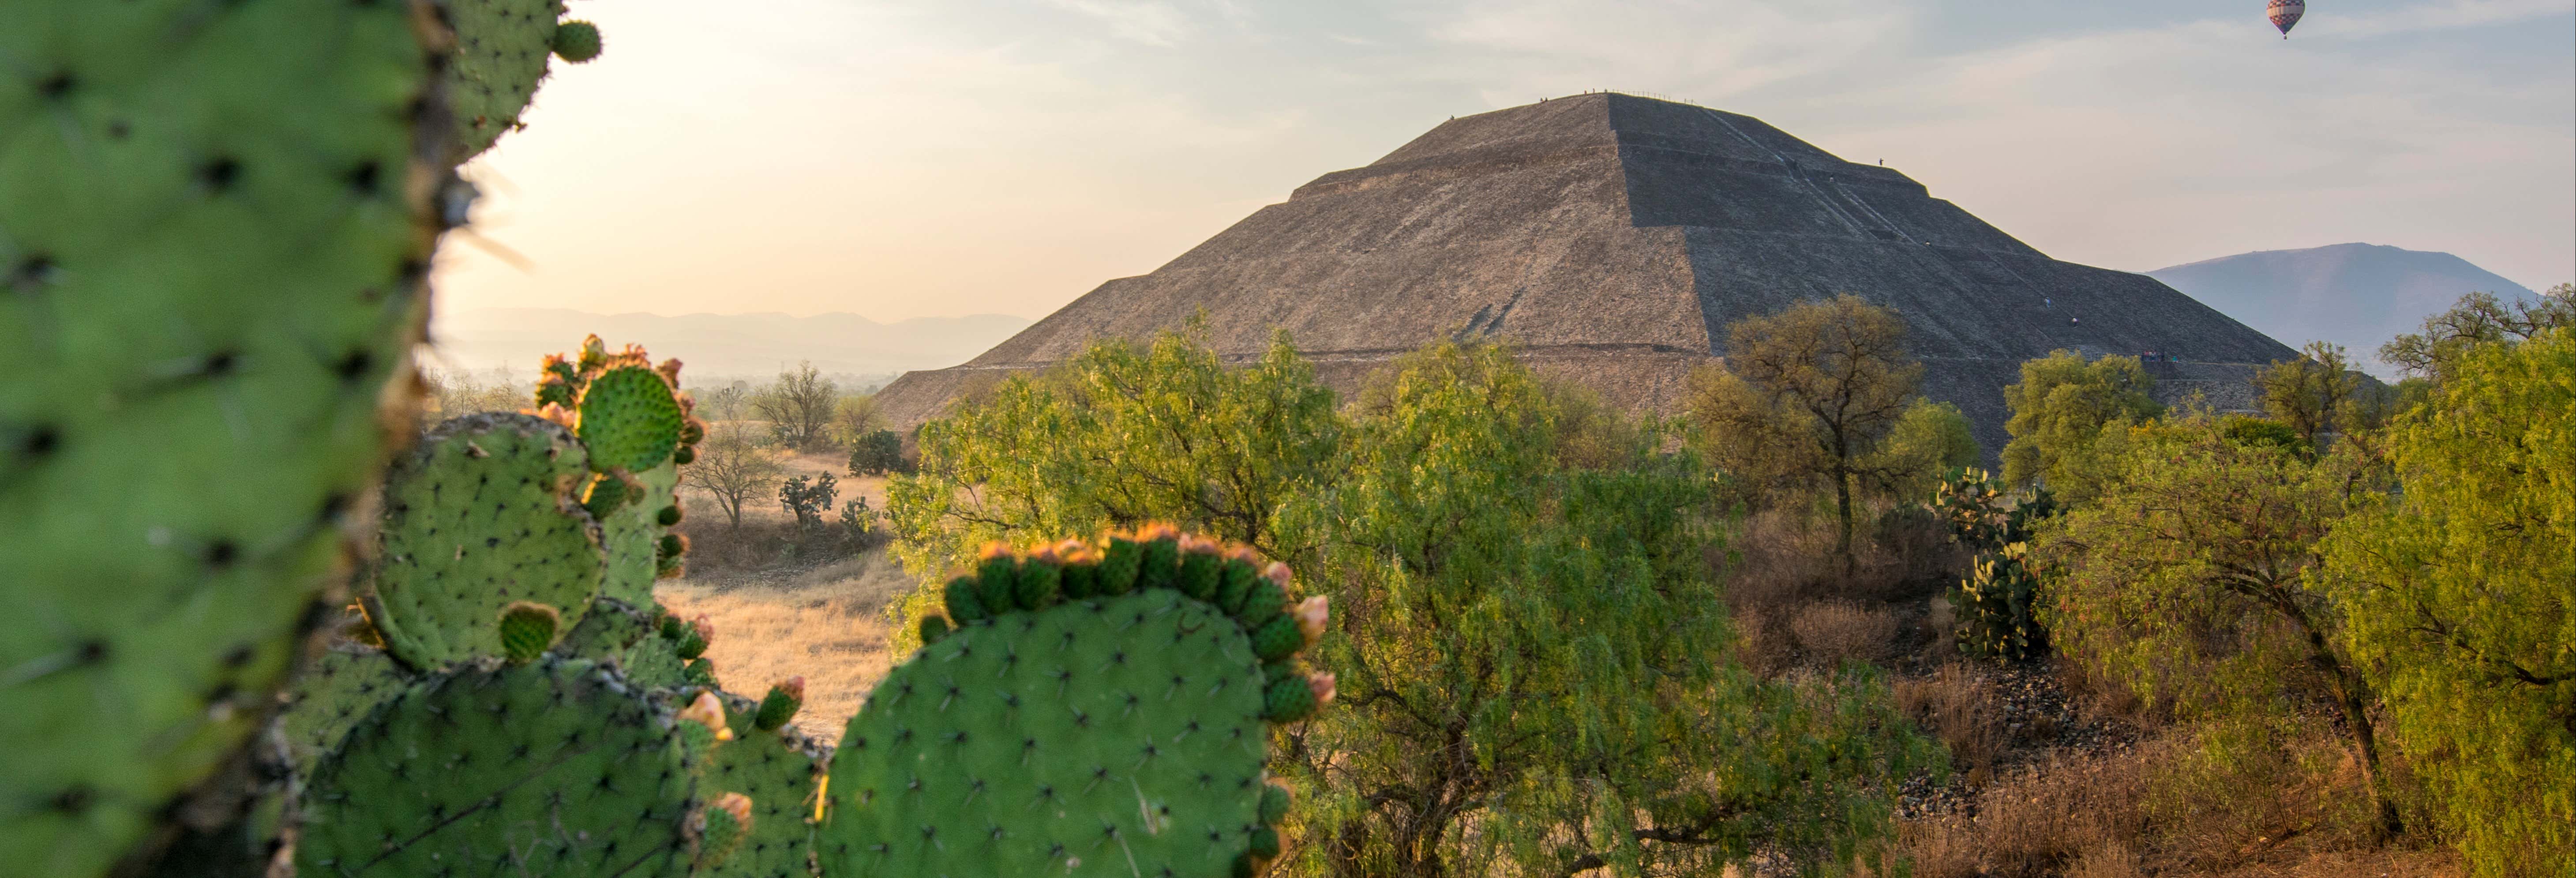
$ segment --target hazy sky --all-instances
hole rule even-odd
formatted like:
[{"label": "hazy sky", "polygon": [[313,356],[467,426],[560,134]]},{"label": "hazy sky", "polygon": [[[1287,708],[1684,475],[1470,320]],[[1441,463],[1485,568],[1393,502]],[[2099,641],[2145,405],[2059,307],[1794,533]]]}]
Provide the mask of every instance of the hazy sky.
[{"label": "hazy sky", "polygon": [[468,170],[486,186],[477,231],[517,260],[453,239],[441,257],[442,308],[537,306],[652,312],[850,311],[881,319],[984,313],[1041,316],[1109,278],[1145,273],[1312,177],[1371,161],[1447,118],[1595,88],[1659,93],[1758,117],[1855,162],[1882,160],[2057,259],[2137,271],[2246,251],[2358,241],[2451,252],[2535,289],[2576,278],[2576,0],[2312,0],[2308,19],[2284,42],[2263,19],[2263,0],[769,0],[574,0],[571,13],[600,23],[608,49],[588,66],[560,65],[521,131]]}]

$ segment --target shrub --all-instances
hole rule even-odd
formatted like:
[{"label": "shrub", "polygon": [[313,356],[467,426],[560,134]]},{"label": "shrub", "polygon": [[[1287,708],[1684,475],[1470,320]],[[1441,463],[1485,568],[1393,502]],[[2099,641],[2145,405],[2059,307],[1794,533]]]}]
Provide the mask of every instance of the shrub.
[{"label": "shrub", "polygon": [[1898,628],[1897,620],[1890,611],[1847,602],[1827,602],[1810,605],[1797,613],[1790,625],[1799,645],[1810,656],[1830,664],[1846,660],[1880,661],[1893,652]]},{"label": "shrub", "polygon": [[837,488],[834,476],[827,471],[811,477],[798,476],[787,479],[781,484],[779,496],[782,507],[792,513],[800,530],[809,532],[821,527],[825,510],[831,509],[837,496]]},{"label": "shrub", "polygon": [[850,475],[890,475],[910,472],[910,463],[902,455],[902,439],[894,431],[881,429],[857,436],[851,443],[848,471]]}]

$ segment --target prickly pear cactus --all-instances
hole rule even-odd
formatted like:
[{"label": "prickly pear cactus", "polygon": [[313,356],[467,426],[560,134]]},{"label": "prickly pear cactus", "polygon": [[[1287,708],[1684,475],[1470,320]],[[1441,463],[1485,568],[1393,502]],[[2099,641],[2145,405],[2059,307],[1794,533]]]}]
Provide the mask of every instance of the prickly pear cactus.
[{"label": "prickly pear cactus", "polygon": [[676,359],[653,365],[643,348],[631,345],[612,355],[596,335],[591,335],[573,357],[549,356],[543,362],[535,399],[540,412],[571,428],[590,452],[589,464],[595,474],[583,494],[586,507],[600,522],[610,565],[602,586],[603,595],[637,607],[651,605],[654,581],[682,573],[686,541],[669,530],[680,521],[677,466],[694,458],[694,445],[704,436],[704,424],[689,413],[694,403],[677,385],[681,365]]},{"label": "prickly pear cactus", "polygon": [[224,4],[152,0],[104,5],[84,0],[14,0],[0,5],[0,375],[0,545],[7,606],[0,624],[0,739],[7,746],[0,800],[0,863],[15,874],[95,875],[145,839],[173,799],[224,764],[261,720],[323,593],[342,567],[342,526],[382,460],[387,379],[407,371],[434,234],[425,203],[445,175],[443,159],[416,154],[414,114],[436,106],[427,53],[404,4],[309,0]]},{"label": "prickly pear cactus", "polygon": [[1331,695],[1331,677],[1302,673],[1294,658],[1323,625],[1321,600],[1290,607],[1284,566],[1261,570],[1247,554],[1157,527],[1132,536],[1111,536],[1097,550],[1076,540],[1020,554],[989,550],[980,568],[949,583],[947,608],[954,630],[931,626],[928,646],[885,678],[849,725],[834,756],[817,848],[826,875],[1226,875],[1249,870],[1276,853],[1276,835],[1263,811],[1268,722],[1300,719]]},{"label": "prickly pear cactus", "polygon": [[379,551],[368,613],[392,654],[418,669],[431,670],[459,661],[505,654],[499,615],[512,602],[531,601],[555,607],[569,624],[576,624],[600,590],[607,564],[598,525],[570,492],[590,478],[585,451],[560,426],[536,416],[494,413],[460,417],[437,427],[387,473]]},{"label": "prickly pear cactus", "polygon": [[[565,10],[560,0],[446,0],[446,18],[455,30],[455,51],[447,68],[446,84],[455,106],[456,141],[463,147],[456,157],[459,162],[485,151],[503,134],[522,127],[521,116],[549,71],[550,55],[577,63],[589,61],[600,53],[600,38],[596,27],[584,22],[558,23]],[[564,24],[580,25],[567,35]]]},{"label": "prickly pear cactus", "polygon": [[309,777],[314,764],[338,746],[343,737],[378,706],[400,695],[418,680],[380,649],[341,643],[330,648],[307,666],[286,690],[276,724],[289,761],[286,767],[298,777]]},{"label": "prickly pear cactus", "polygon": [[801,700],[802,678],[778,685],[761,702],[729,694],[723,696],[733,739],[715,748],[712,762],[703,772],[701,783],[708,790],[743,794],[750,802],[750,827],[737,850],[711,875],[720,878],[800,878],[811,875],[813,823],[818,779],[831,751],[787,724]]},{"label": "prickly pear cactus", "polygon": [[479,662],[420,683],[352,729],[337,751],[319,765],[302,798],[303,825],[295,853],[298,874],[309,876],[541,875],[558,876],[687,876],[694,846],[696,778],[684,753],[684,725],[665,705],[631,688],[607,665],[547,656],[524,665]]}]

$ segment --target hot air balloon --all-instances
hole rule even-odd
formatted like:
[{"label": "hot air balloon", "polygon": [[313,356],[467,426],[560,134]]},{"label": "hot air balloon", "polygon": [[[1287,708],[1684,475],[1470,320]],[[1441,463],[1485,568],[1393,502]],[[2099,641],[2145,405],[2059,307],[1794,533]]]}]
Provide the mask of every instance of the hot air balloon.
[{"label": "hot air balloon", "polygon": [[2268,18],[2280,31],[2286,41],[2289,32],[2303,16],[2306,3],[2302,0],[2269,0],[2267,8]]}]

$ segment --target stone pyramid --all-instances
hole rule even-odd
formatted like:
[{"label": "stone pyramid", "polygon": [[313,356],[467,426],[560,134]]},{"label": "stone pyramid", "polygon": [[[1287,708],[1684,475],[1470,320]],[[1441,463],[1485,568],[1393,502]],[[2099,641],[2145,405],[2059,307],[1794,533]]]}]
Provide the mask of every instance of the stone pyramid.
[{"label": "stone pyramid", "polygon": [[1893,307],[1912,322],[1912,350],[1926,362],[1923,393],[1965,410],[1991,455],[2004,444],[2002,387],[2017,380],[2019,363],[2064,348],[2091,355],[2152,353],[2166,393],[2204,392],[2223,408],[2242,404],[2253,366],[2295,356],[2292,350],[2147,276],[2055,261],[1886,167],[1848,162],[1751,117],[1655,99],[1598,92],[1452,119],[1370,165],[1319,177],[1147,275],[1111,280],[965,365],[906,374],[881,392],[882,409],[904,430],[937,415],[949,401],[1010,372],[1041,368],[1074,355],[1096,337],[1145,338],[1205,310],[1207,338],[1224,354],[1250,359],[1283,327],[1327,382],[1346,390],[1391,358],[1445,337],[1503,336],[1535,367],[1572,377],[1632,410],[1675,411],[1692,368],[1724,355],[1727,325],[1799,301],[1849,292]]}]

